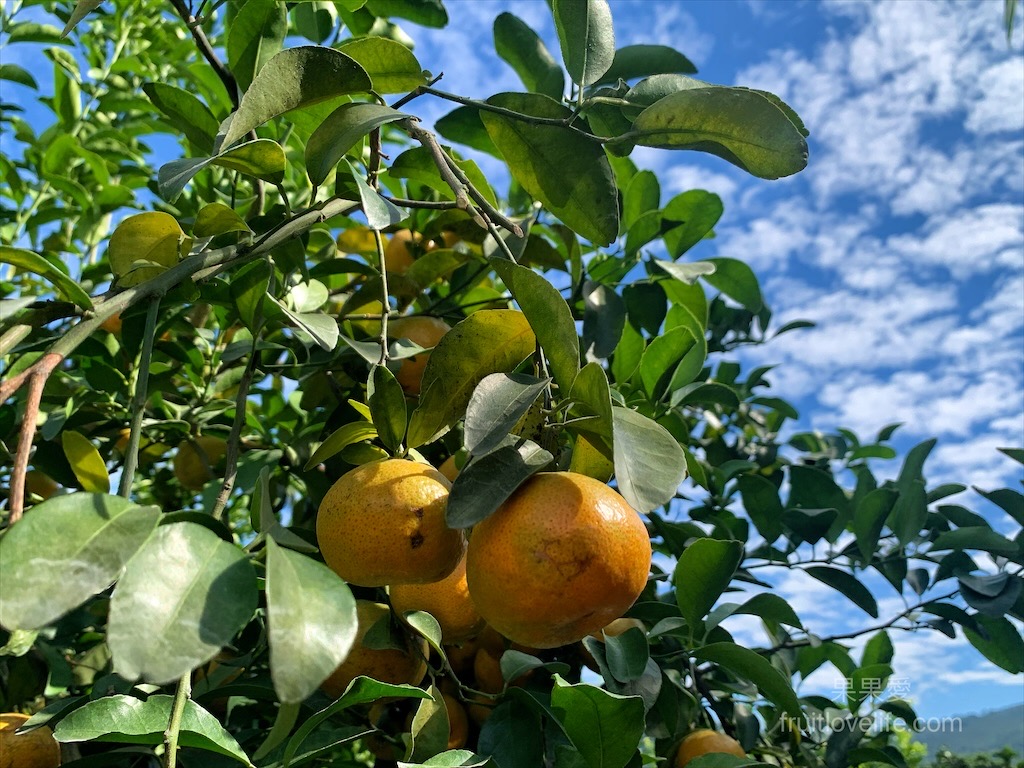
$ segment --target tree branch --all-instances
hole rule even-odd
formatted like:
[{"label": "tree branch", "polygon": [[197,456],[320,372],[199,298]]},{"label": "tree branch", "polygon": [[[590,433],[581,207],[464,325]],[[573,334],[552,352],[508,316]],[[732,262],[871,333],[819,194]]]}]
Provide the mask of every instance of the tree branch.
[{"label": "tree branch", "polygon": [[171,0],[171,4],[180,17],[187,25],[200,52],[225,86],[233,105],[237,109],[239,102],[237,82],[234,76],[224,65],[215,53],[209,40],[200,25],[200,20],[190,12],[184,0]]}]

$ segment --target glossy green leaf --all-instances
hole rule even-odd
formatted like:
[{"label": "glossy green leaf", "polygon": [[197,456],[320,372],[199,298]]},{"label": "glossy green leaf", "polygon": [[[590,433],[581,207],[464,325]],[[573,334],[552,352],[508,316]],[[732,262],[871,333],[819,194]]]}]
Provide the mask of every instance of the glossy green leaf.
[{"label": "glossy green leaf", "polygon": [[644,352],[641,358],[639,372],[646,393],[651,400],[658,400],[665,392],[671,373],[679,362],[692,350],[698,347],[698,342],[691,330],[678,326],[653,339]]},{"label": "glossy green leaf", "polygon": [[499,158],[501,155],[487,131],[482,120],[480,111],[475,108],[467,106],[461,106],[437,120],[435,124],[435,130],[442,136],[450,141],[462,144]]},{"label": "glossy green leaf", "polygon": [[406,402],[403,390],[393,374],[386,366],[374,365],[371,369],[368,381],[367,392],[368,403],[378,435],[386,447],[396,452],[404,439],[407,423]]},{"label": "glossy green leaf", "polygon": [[616,50],[610,68],[595,84],[614,83],[621,79],[626,81],[638,78],[667,73],[693,74],[697,72],[696,66],[685,56],[671,47],[660,45],[639,44],[626,46]]},{"label": "glossy green leaf", "polygon": [[418,60],[410,49],[397,41],[382,37],[367,37],[344,42],[339,49],[360,64],[370,77],[374,91],[380,94],[402,93],[411,91],[428,81]]},{"label": "glossy green leaf", "polygon": [[974,489],[985,498],[998,506],[1002,509],[1019,525],[1024,526],[1024,496],[1019,492],[1012,489],[1005,488],[992,491],[985,491],[976,487]]},{"label": "glossy green leaf", "polygon": [[552,375],[561,390],[568,392],[579,370],[579,339],[570,308],[556,288],[546,279],[532,270],[514,264],[504,259],[492,259],[491,264],[513,295],[529,322],[549,361]]},{"label": "glossy green leaf", "polygon": [[663,218],[668,221],[683,222],[678,226],[672,226],[663,237],[667,250],[673,259],[677,258],[702,240],[709,236],[722,215],[724,208],[720,197],[713,193],[697,189],[682,193],[671,200],[662,211]]},{"label": "glossy green leaf", "polygon": [[258,139],[235,146],[223,153],[211,158],[211,164],[226,168],[276,184],[283,179],[287,161],[284,150],[279,144],[268,139]]},{"label": "glossy green leaf", "polygon": [[608,380],[605,370],[595,361],[584,366],[576,377],[569,395],[574,404],[570,412],[572,417],[586,419],[570,426],[572,430],[595,435],[610,446],[613,438],[613,411]]},{"label": "glossy green leaf", "polygon": [[243,267],[234,273],[231,285],[231,294],[239,313],[239,317],[249,330],[255,335],[264,324],[263,307],[267,294],[273,269],[267,261],[261,259]]},{"label": "glossy green leaf", "polygon": [[212,153],[215,138],[218,131],[218,122],[208,107],[193,94],[181,88],[165,83],[145,83],[143,90],[156,107],[165,115],[172,126],[183,133],[204,155]]},{"label": "glossy green leaf", "polygon": [[[609,245],[618,235],[618,202],[613,173],[602,147],[569,128],[552,125],[536,125],[489,112],[481,112],[480,117],[490,137],[508,164],[511,175],[531,195],[539,200],[556,216],[577,233],[597,245]],[[571,114],[567,108],[555,101],[539,94],[502,93],[487,99],[490,104],[530,115],[549,118],[567,118]]]},{"label": "glossy green leaf", "polygon": [[494,764],[489,756],[481,756],[464,749],[452,749],[437,754],[421,763],[412,763],[397,761],[398,768],[486,768]]},{"label": "glossy green leaf", "polygon": [[251,233],[250,229],[238,213],[228,206],[221,203],[213,202],[202,207],[196,216],[192,231],[195,237],[210,237],[231,232],[238,232]]},{"label": "glossy green leaf", "polygon": [[528,91],[545,95],[555,100],[561,100],[565,87],[563,71],[536,32],[515,15],[504,11],[496,17],[493,26],[493,34],[496,53],[511,66],[526,87]]},{"label": "glossy green leaf", "polygon": [[442,28],[448,24],[448,16],[442,0],[366,0],[365,7],[368,11],[378,17],[387,18],[397,17],[407,19],[419,25],[434,28]]},{"label": "glossy green leaf", "polygon": [[529,477],[547,467],[554,460],[552,455],[532,441],[508,438],[503,445],[476,459],[472,460],[463,467],[452,486],[446,509],[446,521],[450,528],[468,528],[487,518]]},{"label": "glossy green leaf", "polygon": [[679,557],[673,576],[677,607],[693,632],[708,613],[729,584],[743,556],[743,542],[701,538],[689,545]]},{"label": "glossy green leaf", "polygon": [[625,632],[617,636],[605,636],[606,659],[609,669],[616,680],[624,683],[639,680],[646,670],[649,659],[649,649],[646,636],[642,630],[636,627],[632,627]]},{"label": "glossy green leaf", "polygon": [[[444,199],[455,200],[455,193],[442,177],[432,155],[427,148],[420,146],[405,151],[390,164],[388,173],[392,178],[410,179],[426,185],[437,192]],[[450,151],[448,153],[473,185],[493,205],[497,206],[497,199],[489,183],[477,164],[471,160],[460,159]]]},{"label": "glossy green leaf", "polygon": [[156,527],[160,511],[155,507],[139,507],[119,497],[97,494],[75,493],[55,497],[31,508],[17,525],[10,528],[0,540],[0,581],[4,586],[4,598],[0,605],[0,624],[9,629],[38,629],[54,622],[64,614],[105,589],[115,580],[125,565]]},{"label": "glossy green leaf", "polygon": [[0,245],[0,263],[5,263],[40,276],[54,284],[66,299],[85,309],[92,309],[92,301],[88,294],[66,273],[43,257],[29,250],[4,245]]},{"label": "glossy green leaf", "polygon": [[694,651],[693,655],[698,659],[719,664],[755,685],[761,694],[797,721],[804,722],[804,717],[798,700],[790,681],[767,660],[753,651],[729,642],[721,642],[708,645]]},{"label": "glossy green leaf", "polygon": [[652,171],[645,170],[637,173],[629,182],[623,192],[622,226],[627,230],[642,215],[646,213],[659,210],[660,204],[660,184],[658,178]]},{"label": "glossy green leaf", "polygon": [[105,464],[98,450],[86,437],[79,433],[71,430],[64,430],[61,434],[62,448],[70,466],[83,490],[90,493],[105,494],[110,491],[110,483]]},{"label": "glossy green leaf", "polygon": [[[305,148],[306,170],[312,184],[317,187],[323,182],[345,154],[365,136],[386,123],[406,119],[411,116],[386,106],[373,103],[349,103],[339,106],[310,136]],[[371,40],[384,41],[378,37]]]},{"label": "glossy green leaf", "polygon": [[423,761],[445,750],[449,739],[450,727],[447,709],[440,691],[434,684],[428,688],[431,698],[421,700],[413,717],[411,726],[412,744],[410,761]]},{"label": "glossy green leaf", "polygon": [[571,685],[557,674],[551,696],[551,707],[569,738],[583,757],[588,768],[625,768],[635,753],[644,730],[644,708],[642,699],[637,696],[620,696],[588,684]]},{"label": "glossy green leaf", "polygon": [[102,0],[77,0],[74,8],[60,36],[65,39],[68,34],[78,23],[99,6]]},{"label": "glossy green leaf", "polygon": [[552,0],[551,8],[565,66],[573,81],[583,88],[596,83],[611,67],[615,54],[614,34],[611,11],[607,0]]},{"label": "glossy green leaf", "polygon": [[544,762],[544,726],[542,720],[542,710],[525,699],[509,696],[496,707],[481,728],[477,748],[483,753],[492,756],[494,761],[502,768],[535,768]]},{"label": "glossy green leaf", "polygon": [[375,438],[378,433],[374,424],[367,422],[351,422],[340,427],[321,443],[307,462],[304,471],[308,471],[339,453],[347,446]]},{"label": "glossy green leaf", "polygon": [[[144,700],[131,696],[118,694],[93,700],[65,715],[55,728],[54,737],[63,744],[93,740],[133,744],[157,745],[163,743],[175,698],[169,695],[152,695]],[[186,700],[180,724],[179,746],[194,748],[216,753],[231,758],[248,766],[252,765],[237,741],[222,727],[216,718],[193,701]]]},{"label": "glossy green leaf", "polygon": [[220,146],[225,149],[262,124],[290,110],[312,105],[333,97],[354,93],[368,92],[372,87],[370,77],[354,59],[336,50],[314,46],[302,46],[281,51],[266,63],[243,96],[238,109],[221,127],[223,134]]},{"label": "glossy green leaf", "polygon": [[306,556],[279,547],[271,538],[267,540],[266,593],[271,676],[279,700],[286,703],[298,703],[309,697],[317,688],[346,658],[355,638],[357,626],[355,600],[347,584],[326,566]]},{"label": "glossy green leaf", "polygon": [[464,445],[469,452],[477,456],[485,454],[498,447],[520,419],[534,403],[550,381],[523,374],[512,374],[500,373],[486,376],[475,389],[466,410],[464,432]]},{"label": "glossy green leaf", "polygon": [[702,85],[667,95],[645,109],[634,121],[632,130],[622,136],[621,140],[647,146],[670,149],[692,149],[716,155],[759,178],[775,179],[795,174],[806,166],[808,149],[804,137],[783,110],[762,94],[748,89]]},{"label": "glossy green leaf", "polygon": [[955,529],[941,533],[932,544],[930,551],[934,552],[946,550],[976,550],[988,552],[994,555],[1012,558],[1019,554],[1018,545],[995,532],[991,528],[982,526]]},{"label": "glossy green leaf", "polygon": [[654,260],[654,264],[675,279],[692,286],[700,277],[707,277],[715,272],[717,266],[711,261],[703,261],[684,263],[678,263],[661,260]]},{"label": "glossy green leaf", "polygon": [[612,354],[621,337],[626,318],[626,307],[621,297],[611,287],[587,281],[584,285],[583,295],[584,301],[583,339],[584,349],[595,357],[606,358]]},{"label": "glossy green leaf", "polygon": [[38,84],[32,75],[24,68],[16,64],[6,63],[0,64],[0,79],[20,84],[34,89],[38,89]]},{"label": "glossy green leaf", "polygon": [[856,508],[853,520],[853,527],[863,562],[868,562],[873,555],[886,520],[896,501],[898,495],[894,490],[886,488],[877,488],[865,495]]},{"label": "glossy green leaf", "polygon": [[737,607],[732,613],[737,614],[755,615],[767,620],[799,628],[803,626],[795,611],[787,601],[777,594],[769,593],[763,593],[754,596]]},{"label": "glossy green leaf", "polygon": [[753,474],[742,474],[737,480],[737,486],[743,502],[743,507],[759,532],[769,544],[774,543],[783,532],[782,514],[783,508],[777,487],[766,478]]},{"label": "glossy green leaf", "polygon": [[367,218],[368,226],[372,229],[381,230],[397,224],[405,217],[404,213],[369,185],[361,176],[354,172],[353,179],[358,190],[362,208]]},{"label": "glossy green leaf", "polygon": [[985,636],[967,627],[963,628],[965,635],[971,644],[991,662],[1012,674],[1019,674],[1024,671],[1024,640],[1015,626],[1007,618],[979,615],[975,618]]},{"label": "glossy green leaf", "polygon": [[614,407],[613,412],[615,477],[619,491],[630,505],[639,512],[645,514],[669,502],[673,497],[686,475],[686,458],[678,443],[664,427],[639,413],[626,408]]},{"label": "glossy green leaf", "polygon": [[257,73],[282,49],[288,28],[287,8],[281,3],[246,3],[239,8],[228,26],[226,46],[228,65],[242,91],[249,89]]},{"label": "glossy green leaf", "polygon": [[251,618],[257,603],[256,577],[251,565],[240,548],[223,540],[207,528],[192,523],[182,522],[161,526],[128,563],[111,597],[107,640],[114,660],[114,670],[127,680],[143,679],[158,684],[171,682],[214,657]]},{"label": "glossy green leaf", "polygon": [[764,306],[759,284],[756,276],[751,268],[745,263],[736,259],[728,258],[711,258],[706,261],[715,267],[713,272],[703,276],[704,280],[725,295],[734,300],[747,310],[755,314],[761,311]]},{"label": "glossy green leaf", "polygon": [[847,571],[827,566],[809,566],[804,570],[809,575],[843,594],[852,602],[874,618],[878,618],[878,607],[874,597],[863,583]]},{"label": "glossy green leaf", "polygon": [[409,447],[417,447],[441,435],[463,416],[476,386],[489,374],[512,371],[535,350],[536,339],[525,314],[512,310],[481,310],[472,314],[447,333],[433,350],[423,374],[420,404],[411,416],[407,439]]}]

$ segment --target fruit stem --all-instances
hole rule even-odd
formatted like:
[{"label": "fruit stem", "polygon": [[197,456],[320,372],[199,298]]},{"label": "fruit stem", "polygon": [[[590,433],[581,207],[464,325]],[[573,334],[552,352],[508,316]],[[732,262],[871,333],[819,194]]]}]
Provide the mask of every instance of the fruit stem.
[{"label": "fruit stem", "polygon": [[191,691],[191,671],[182,676],[179,682],[173,703],[170,721],[164,735],[165,751],[165,768],[176,768],[177,763],[176,759],[177,755],[179,734],[186,704],[190,697]]}]

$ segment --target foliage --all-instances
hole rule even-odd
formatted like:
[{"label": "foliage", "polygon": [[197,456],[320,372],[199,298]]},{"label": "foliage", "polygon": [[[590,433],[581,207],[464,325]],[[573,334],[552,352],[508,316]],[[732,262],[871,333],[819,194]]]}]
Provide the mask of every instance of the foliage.
[{"label": "foliage", "polygon": [[[450,19],[440,0],[170,2],[42,3],[66,29],[39,22],[38,4],[12,2],[2,8],[5,51],[39,45],[53,66],[52,91],[17,63],[4,63],[0,77],[37,93],[51,123],[8,103],[2,117],[17,149],[3,158],[0,344],[8,528],[0,541],[2,707],[31,710],[66,745],[107,765],[140,765],[156,754],[193,765],[367,765],[369,737],[384,738],[414,765],[641,766],[670,757],[687,731],[710,725],[738,738],[756,765],[907,764],[887,729],[865,728],[879,715],[914,721],[910,703],[881,695],[893,670],[892,630],[962,632],[986,659],[1012,673],[1023,672],[1024,642],[1010,618],[1024,618],[1022,537],[1006,538],[977,513],[948,499],[966,486],[928,484],[924,470],[932,440],[910,450],[896,479],[879,480],[871,461],[893,458],[892,426],[866,442],[849,432],[790,434],[796,410],[768,390],[768,369],[742,370],[732,352],[803,325],[777,327],[751,268],[735,258],[691,259],[724,212],[716,194],[692,189],[663,203],[658,177],[627,159],[635,145],[711,153],[765,180],[797,173],[807,162],[806,128],[791,108],[769,92],[704,83],[686,56],[662,46],[616,47],[606,0],[551,0],[565,70],[529,26],[507,13],[494,22],[495,48],[523,80],[524,91],[475,100],[441,91],[414,55],[402,25],[444,26]],[[558,467],[609,481],[645,519],[656,553],[652,579],[630,612],[644,627],[547,651],[496,646],[501,679],[491,692],[456,657],[427,613],[369,631],[381,648],[419,632],[433,647],[424,689],[358,679],[336,700],[316,689],[353,643],[355,598],[385,600],[382,589],[350,587],[321,563],[313,532],[318,505],[333,481],[352,467],[389,454],[463,466],[449,497],[448,524],[466,528],[485,518],[532,473]],[[830,635],[808,626],[770,585],[791,569],[836,590],[864,620],[863,630]],[[404,394],[392,373],[425,349],[388,331],[391,317],[440,317],[453,327],[428,358],[418,397]],[[447,721],[440,685],[478,712],[466,750],[446,750]],[[796,683],[829,664],[848,681],[845,697],[800,695]],[[403,228],[419,234],[408,268],[385,269],[385,240]],[[735,615],[757,616],[771,642],[755,649],[736,643],[726,624]],[[878,573],[906,600],[906,610],[885,617],[863,578]],[[509,170],[498,191],[469,156],[440,140],[492,156]],[[1001,488],[978,493],[1024,526],[1024,496]],[[210,479],[197,491],[183,485],[172,462],[184,448]],[[416,99],[457,103],[431,132],[417,120]],[[29,465],[66,489],[48,501],[24,492]],[[209,436],[228,441],[224,458],[202,448]],[[371,723],[366,710],[383,698],[389,717]],[[856,657],[844,640],[871,636]]]}]

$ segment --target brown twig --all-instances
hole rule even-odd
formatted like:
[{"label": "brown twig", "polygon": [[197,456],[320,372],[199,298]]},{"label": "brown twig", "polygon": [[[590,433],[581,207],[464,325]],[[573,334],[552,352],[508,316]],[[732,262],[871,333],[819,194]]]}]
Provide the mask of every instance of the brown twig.
[{"label": "brown twig", "polygon": [[184,0],[171,0],[172,6],[188,27],[200,52],[215,72],[224,85],[235,108],[240,104],[236,79],[219,59],[200,25],[200,20],[190,12]]},{"label": "brown twig", "polygon": [[258,337],[254,337],[250,357],[238,386],[238,391],[236,396],[235,415],[227,444],[225,462],[225,475],[211,514],[214,519],[221,519],[234,486],[237,474],[237,465],[240,452],[240,440],[242,428],[245,422],[245,418],[248,394],[251,386],[258,358],[257,347]]}]

